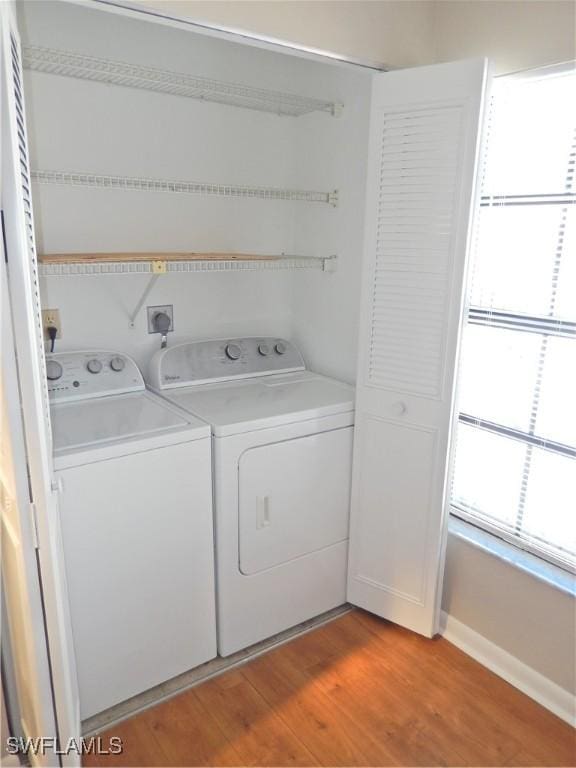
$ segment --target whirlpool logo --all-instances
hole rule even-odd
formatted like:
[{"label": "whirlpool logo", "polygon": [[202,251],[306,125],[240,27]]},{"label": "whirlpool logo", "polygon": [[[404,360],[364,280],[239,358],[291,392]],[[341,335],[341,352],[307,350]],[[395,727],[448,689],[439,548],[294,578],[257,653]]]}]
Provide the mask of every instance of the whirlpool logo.
[{"label": "whirlpool logo", "polygon": [[168,382],[171,381],[175,381],[180,380],[181,376],[179,375],[164,375],[164,381]]}]

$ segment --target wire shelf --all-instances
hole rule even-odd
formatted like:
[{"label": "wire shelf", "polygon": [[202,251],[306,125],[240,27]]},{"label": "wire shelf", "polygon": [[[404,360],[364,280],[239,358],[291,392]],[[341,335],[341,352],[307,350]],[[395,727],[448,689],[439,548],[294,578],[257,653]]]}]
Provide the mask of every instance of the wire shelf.
[{"label": "wire shelf", "polygon": [[104,175],[54,170],[33,170],[30,177],[34,183],[106,189],[117,189],[127,191],[162,192],[185,194],[261,199],[328,203],[335,207],[338,203],[338,191],[327,192],[308,190],[298,190],[261,186],[226,185],[202,182],[170,180]]},{"label": "wire shelf", "polygon": [[43,47],[27,46],[23,50],[23,63],[25,68],[40,72],[133,88],[148,90],[287,116],[297,117],[314,112],[324,112],[338,117],[343,106],[339,103],[295,94],[265,89],[139,65],[93,57],[87,55]]},{"label": "wire shelf", "polygon": [[156,266],[157,262],[101,262],[46,264],[39,263],[39,275],[49,277],[116,275],[129,275],[140,274],[147,275],[167,273],[213,272],[271,270],[289,270],[308,269],[333,271],[336,257],[281,256],[268,259],[263,258],[250,260],[203,260],[164,262],[161,273]]}]

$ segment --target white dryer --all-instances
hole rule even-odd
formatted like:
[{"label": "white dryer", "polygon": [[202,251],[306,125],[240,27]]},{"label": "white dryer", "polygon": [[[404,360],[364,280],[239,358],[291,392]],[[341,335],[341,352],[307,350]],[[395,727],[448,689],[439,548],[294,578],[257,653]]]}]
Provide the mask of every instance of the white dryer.
[{"label": "white dryer", "polygon": [[217,582],[218,651],[225,656],[346,602],[346,579],[353,422],[353,387],[306,370],[297,347],[282,339],[260,337],[185,343],[158,351],[151,360],[147,383],[171,402],[211,424],[213,436]]},{"label": "white dryer", "polygon": [[103,350],[47,355],[55,470],[59,489],[59,509],[80,693],[81,717],[85,719],[216,656],[216,645],[210,431],[206,424],[181,411],[146,390],[139,368],[128,356]]}]

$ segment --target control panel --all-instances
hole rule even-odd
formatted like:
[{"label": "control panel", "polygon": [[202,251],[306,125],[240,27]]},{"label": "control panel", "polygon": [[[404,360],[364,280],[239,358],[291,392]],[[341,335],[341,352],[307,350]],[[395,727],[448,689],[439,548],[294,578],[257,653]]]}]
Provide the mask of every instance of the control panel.
[{"label": "control panel", "polygon": [[144,390],[144,382],[139,368],[131,358],[118,352],[106,350],[87,350],[85,351],[56,353],[46,355],[46,369],[48,389],[50,400],[54,402],[64,402]]},{"label": "control panel", "polygon": [[159,390],[199,384],[302,370],[305,369],[304,361],[298,349],[289,341],[273,337],[249,337],[188,342],[157,351],[152,358],[146,382],[153,388]]}]

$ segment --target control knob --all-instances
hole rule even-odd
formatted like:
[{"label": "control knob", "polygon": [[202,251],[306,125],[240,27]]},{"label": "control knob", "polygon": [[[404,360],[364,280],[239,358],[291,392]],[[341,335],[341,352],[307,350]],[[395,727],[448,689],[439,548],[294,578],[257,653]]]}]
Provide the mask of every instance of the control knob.
[{"label": "control knob", "polygon": [[121,372],[125,367],[125,360],[119,356],[114,356],[110,361],[110,366],[113,371],[117,372]]},{"label": "control knob", "polygon": [[100,360],[95,358],[87,361],[86,367],[89,372],[93,374],[99,374],[102,369],[102,364]]},{"label": "control knob", "polygon": [[227,356],[230,360],[238,360],[241,355],[241,349],[238,345],[234,344],[227,344],[226,349],[225,347],[225,352]]},{"label": "control knob", "polygon": [[260,355],[265,356],[269,355],[270,351],[270,348],[268,344],[262,343],[258,345],[258,351]]},{"label": "control knob", "polygon": [[281,355],[285,354],[287,348],[285,343],[280,341],[275,344],[275,349],[276,353]]},{"label": "control knob", "polygon": [[55,381],[59,379],[62,375],[63,371],[61,364],[54,360],[48,360],[46,363],[47,380],[51,381]]}]

